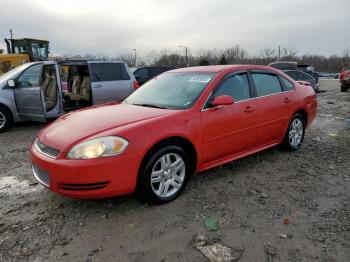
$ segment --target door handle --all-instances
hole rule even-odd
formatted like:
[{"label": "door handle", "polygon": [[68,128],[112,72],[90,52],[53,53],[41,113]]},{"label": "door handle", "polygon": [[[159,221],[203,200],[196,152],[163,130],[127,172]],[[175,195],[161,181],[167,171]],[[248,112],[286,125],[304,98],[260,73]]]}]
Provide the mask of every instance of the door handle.
[{"label": "door handle", "polygon": [[284,103],[288,103],[291,102],[291,99],[287,97],[285,97],[283,101]]},{"label": "door handle", "polygon": [[255,110],[256,109],[250,106],[247,106],[244,110],[244,112],[250,113],[251,112]]},{"label": "door handle", "polygon": [[102,88],[102,85],[95,85],[94,88]]},{"label": "door handle", "polygon": [[38,91],[31,91],[32,94],[38,94],[40,92]]}]

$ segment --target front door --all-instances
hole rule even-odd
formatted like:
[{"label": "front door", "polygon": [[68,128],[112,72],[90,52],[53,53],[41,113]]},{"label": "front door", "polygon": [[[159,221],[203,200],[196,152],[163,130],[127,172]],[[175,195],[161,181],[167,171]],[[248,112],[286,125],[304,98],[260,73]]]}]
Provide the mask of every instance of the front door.
[{"label": "front door", "polygon": [[44,102],[44,98],[42,94],[40,85],[42,72],[42,65],[40,62],[39,64],[35,64],[26,69],[16,80],[16,86],[13,90],[18,113],[20,118],[23,120],[32,121],[45,122],[45,112],[43,106]]},{"label": "front door", "polygon": [[120,101],[127,97],[133,90],[131,83],[130,77],[127,72],[123,63],[103,62],[88,62],[91,79],[91,84],[92,90],[93,104],[100,104],[113,101]]},{"label": "front door", "polygon": [[253,148],[256,144],[257,134],[257,111],[255,99],[251,99],[248,77],[246,73],[239,73],[231,76],[227,79],[214,91],[212,96],[209,101],[215,97],[221,95],[228,95],[232,97],[235,102],[231,105],[223,106],[216,108],[211,108],[208,104],[201,113],[202,127],[203,151],[203,155],[204,163],[214,161],[223,157],[238,154]]}]

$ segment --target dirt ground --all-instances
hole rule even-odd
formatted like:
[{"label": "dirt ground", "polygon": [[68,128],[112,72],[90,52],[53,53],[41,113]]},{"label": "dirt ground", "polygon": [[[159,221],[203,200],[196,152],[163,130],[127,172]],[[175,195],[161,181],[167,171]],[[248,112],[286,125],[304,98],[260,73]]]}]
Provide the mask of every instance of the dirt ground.
[{"label": "dirt ground", "polygon": [[[306,134],[302,148],[296,153],[285,152],[277,147],[205,172],[192,177],[182,196],[172,203],[160,206],[153,206],[142,203],[130,196],[98,201],[87,201],[67,199],[52,193],[37,184],[31,172],[28,149],[42,125],[38,124],[20,124],[0,135],[0,261],[207,261],[206,257],[195,247],[196,241],[205,239],[209,243],[222,243],[241,255],[235,257],[236,261],[350,261],[350,92],[342,94],[337,80],[321,80],[321,88],[327,92],[318,94],[319,110],[318,117]],[[217,219],[219,228],[215,231],[207,231],[204,222],[205,218]]]}]

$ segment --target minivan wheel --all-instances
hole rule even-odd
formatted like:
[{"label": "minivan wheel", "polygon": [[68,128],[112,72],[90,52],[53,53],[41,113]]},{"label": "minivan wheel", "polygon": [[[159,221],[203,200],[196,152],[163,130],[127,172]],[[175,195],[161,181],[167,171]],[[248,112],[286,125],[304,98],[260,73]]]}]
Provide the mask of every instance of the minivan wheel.
[{"label": "minivan wheel", "polygon": [[0,105],[0,133],[4,131],[12,125],[12,116],[10,112],[4,107]]},{"label": "minivan wheel", "polygon": [[142,199],[154,204],[161,204],[166,203],[175,199],[179,196],[184,189],[188,180],[191,168],[190,167],[189,158],[181,147],[169,145],[161,148],[146,160],[144,167],[140,172],[141,172],[139,176],[137,190]]},{"label": "minivan wheel", "polygon": [[285,148],[291,151],[297,151],[300,147],[303,141],[305,132],[305,121],[302,115],[298,114],[295,114],[292,118],[288,127],[287,133],[286,133],[283,144],[284,144]]}]

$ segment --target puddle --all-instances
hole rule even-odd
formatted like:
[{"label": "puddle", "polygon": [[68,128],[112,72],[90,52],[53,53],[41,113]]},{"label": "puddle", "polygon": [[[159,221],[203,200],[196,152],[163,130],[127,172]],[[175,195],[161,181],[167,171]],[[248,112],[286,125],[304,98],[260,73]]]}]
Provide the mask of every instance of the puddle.
[{"label": "puddle", "polygon": [[31,193],[42,189],[40,185],[36,184],[30,185],[28,181],[23,180],[21,181],[16,178],[18,177],[12,176],[7,176],[3,177],[0,177],[0,195],[3,194],[9,195],[18,194],[22,194]]}]

